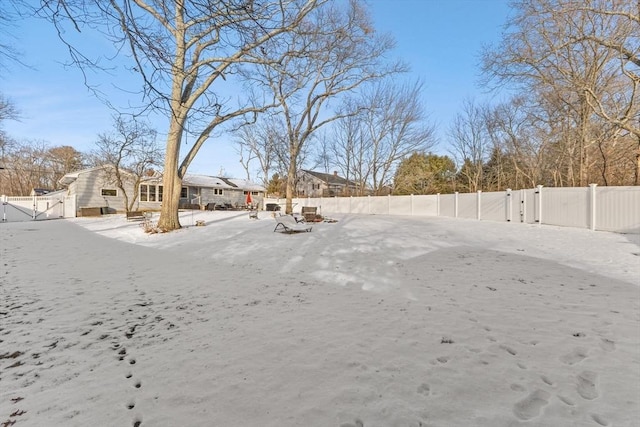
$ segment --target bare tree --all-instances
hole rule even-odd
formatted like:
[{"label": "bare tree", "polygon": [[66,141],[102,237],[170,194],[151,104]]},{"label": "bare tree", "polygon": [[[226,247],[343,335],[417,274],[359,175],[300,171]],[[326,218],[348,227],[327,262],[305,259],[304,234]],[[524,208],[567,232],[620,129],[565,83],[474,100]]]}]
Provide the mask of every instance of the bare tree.
[{"label": "bare tree", "polygon": [[0,172],[0,176],[2,187],[1,189],[3,194],[22,196],[30,195],[31,191],[36,188],[53,189],[56,183],[52,181],[52,174],[46,159],[49,148],[44,141],[17,142],[10,140],[9,143],[3,146],[2,163],[3,168]]},{"label": "bare tree", "polygon": [[52,190],[57,188],[58,181],[64,174],[80,168],[85,156],[70,146],[49,147],[45,141],[29,141],[19,142],[12,139],[4,130],[2,126],[5,120],[19,120],[19,112],[13,103],[0,94],[0,194],[27,195],[35,188],[40,188]]},{"label": "bare tree", "polygon": [[0,127],[4,121],[9,120],[16,120],[19,118],[19,114],[18,110],[13,102],[1,94],[0,95]]},{"label": "bare tree", "polygon": [[331,151],[331,142],[325,128],[325,132],[323,132],[317,137],[318,142],[316,145],[315,162],[321,169],[322,172],[328,174],[332,170],[333,161]]},{"label": "bare tree", "polygon": [[457,114],[448,132],[451,143],[450,152],[458,164],[459,174],[467,191],[474,192],[482,189],[484,165],[490,153],[492,146],[492,142],[487,132],[487,105],[478,105],[472,100],[465,100],[463,104],[463,113]]},{"label": "bare tree", "polygon": [[84,155],[71,147],[65,146],[49,148],[44,141],[17,142],[9,139],[1,146],[0,165],[0,194],[5,194],[25,196],[30,194],[33,189],[45,189],[50,191],[58,188],[58,181],[65,174],[78,169],[81,164]]},{"label": "bare tree", "polygon": [[374,194],[380,194],[392,185],[395,169],[401,161],[412,153],[428,151],[435,143],[433,126],[429,125],[420,98],[422,87],[420,82],[399,85],[383,82],[363,93],[362,102],[365,111],[360,121],[361,131],[359,148],[365,149],[362,165],[366,167],[367,182]]},{"label": "bare tree", "polygon": [[257,177],[267,188],[271,176],[274,172],[282,175],[286,174],[286,167],[284,167],[280,156],[283,150],[281,147],[284,143],[284,138],[281,131],[278,129],[279,123],[270,116],[266,116],[261,118],[255,123],[244,126],[238,131],[236,139],[237,150],[241,156],[243,166],[247,174],[249,180],[251,176],[251,164],[258,163]]},{"label": "bare tree", "polygon": [[332,111],[327,107],[330,102],[338,100],[341,95],[350,93],[363,84],[405,70],[401,63],[384,63],[383,56],[394,44],[388,36],[378,35],[374,32],[367,12],[359,1],[351,0],[343,7],[336,3],[329,3],[324,7],[316,9],[300,26],[298,31],[289,33],[287,39],[267,45],[263,54],[273,59],[257,69],[247,70],[247,78],[262,85],[272,92],[279,106],[282,121],[286,134],[288,163],[286,200],[286,212],[291,213],[300,154],[319,129],[352,112]]},{"label": "bare tree", "polygon": [[[140,0],[42,0],[44,6],[40,11],[56,24],[60,34],[67,43],[73,62],[82,67],[95,66],[96,62],[84,55],[72,44],[65,31],[69,26],[78,30],[83,26],[96,27],[133,59],[132,70],[142,78],[144,96],[149,109],[166,113],[168,121],[163,182],[164,196],[158,227],[166,231],[179,228],[178,207],[183,178],[190,164],[204,143],[225,123],[264,111],[271,103],[267,100],[259,105],[250,103],[246,98],[234,103],[219,96],[215,90],[225,86],[226,79],[231,79],[240,63],[261,61],[256,53],[265,43],[297,28],[307,15],[326,0],[267,0],[257,1],[159,0],[150,1]],[[194,136],[193,144],[182,158],[180,152],[186,130]]]},{"label": "bare tree", "polygon": [[74,148],[70,146],[56,146],[48,149],[44,154],[45,155],[44,160],[46,166],[49,171],[51,183],[49,188],[58,188],[58,181],[66,174],[81,169],[85,163],[86,158],[87,156]]},{"label": "bare tree", "polygon": [[[618,54],[619,61],[614,61],[614,67],[617,62],[620,73],[612,84],[604,86],[602,93],[587,88],[588,94],[587,101],[594,112],[607,122],[628,132],[635,137],[635,149],[631,152],[635,154],[634,175],[634,185],[640,185],[640,51],[638,43],[638,35],[640,31],[640,4],[625,0],[589,1],[584,5],[567,5],[564,14],[574,14],[576,10],[593,16],[605,25],[594,26],[594,30],[576,35],[572,41],[577,44],[585,41],[592,42]],[[617,158],[610,162],[607,156],[608,147],[602,140],[597,142],[599,151],[602,155],[604,164],[622,162],[627,163],[625,159]],[[610,128],[610,139],[615,147],[617,141],[629,139]],[[604,177],[606,182],[606,174],[603,169]],[[614,154],[619,152],[614,149]]]},{"label": "bare tree", "polygon": [[7,120],[16,120],[19,116],[18,112],[14,104],[8,99],[1,94],[0,95],[0,167],[4,168],[0,170],[0,174],[7,165],[6,155],[14,142],[10,138],[3,129],[4,122]]},{"label": "bare tree", "polygon": [[588,31],[581,31],[571,37],[569,42],[575,45],[585,42],[593,43],[613,52],[617,60],[612,61],[614,66],[618,65],[620,73],[618,83],[604,87],[602,93],[587,88],[589,95],[588,102],[595,112],[610,123],[620,127],[633,134],[640,140],[640,118],[639,114],[640,94],[640,50],[638,46],[638,35],[640,31],[640,5],[636,2],[625,0],[591,0],[580,4],[575,2],[563,4],[560,13],[569,16],[573,16],[577,14],[589,16],[594,25],[588,27]]},{"label": "bare tree", "polygon": [[[360,114],[354,115],[348,115],[336,121],[332,129],[333,137],[330,147],[333,161],[347,181],[352,181],[356,183],[357,191],[360,196],[364,195],[367,187],[367,182],[370,175],[370,163],[366,161],[366,156],[371,150],[371,141],[363,136],[363,132],[362,119],[365,111],[361,110]],[[349,111],[356,111],[360,108],[347,105],[345,108]],[[348,100],[345,102],[353,102],[353,100]]]},{"label": "bare tree", "polygon": [[0,3],[0,69],[5,69],[8,67],[8,63],[20,63],[19,53],[15,46],[9,41],[16,38],[15,37],[10,30],[11,27],[18,14],[18,8],[22,2],[22,0],[6,0]]},{"label": "bare tree", "polygon": [[509,162],[509,174],[503,182],[504,186],[514,189],[531,188],[543,183],[544,164],[548,161],[546,157],[549,138],[537,127],[546,125],[537,121],[534,112],[534,106],[528,103],[525,96],[516,96],[508,101],[499,104],[489,109],[486,123],[488,135],[491,141],[491,145],[499,150],[504,155],[505,161]]},{"label": "bare tree", "polygon": [[[246,128],[240,131],[242,136],[238,139],[238,143],[236,145],[236,151],[240,158],[239,161],[245,172],[247,180],[251,180],[251,165],[257,157],[251,147],[255,142],[254,136],[250,134]],[[243,141],[247,141],[246,143]]]},{"label": "bare tree", "polygon": [[[93,156],[95,164],[104,166],[105,179],[121,190],[124,200],[125,213],[133,210],[139,196],[139,187],[144,177],[157,168],[161,167],[163,163],[163,152],[156,140],[157,132],[147,124],[133,119],[127,119],[120,116],[114,118],[113,132],[99,134],[96,144],[97,149]],[[129,184],[133,190],[128,190]]]},{"label": "bare tree", "polygon": [[[609,150],[597,150],[607,142],[597,139],[608,134],[607,141],[616,140],[616,135],[600,131],[613,125],[620,131],[635,133],[640,125],[638,86],[638,62],[637,35],[640,30],[637,6],[626,0],[589,0],[582,2],[567,0],[519,0],[512,3],[516,12],[499,46],[486,49],[483,55],[483,66],[488,82],[493,81],[500,85],[514,83],[547,107],[546,111],[562,111],[563,139],[554,147],[566,149],[561,155],[566,170],[560,171],[562,180],[570,185],[585,185],[601,174],[592,166],[599,163],[593,158],[608,155]],[[558,127],[557,114],[547,116],[549,128]]]},{"label": "bare tree", "polygon": [[69,146],[59,146],[49,147],[45,141],[33,141],[17,142],[5,133],[2,127],[4,120],[19,120],[19,112],[13,103],[0,94],[0,194],[28,195],[35,188],[41,188],[51,190],[58,188],[58,180],[67,173],[81,168],[85,158],[84,154]]}]

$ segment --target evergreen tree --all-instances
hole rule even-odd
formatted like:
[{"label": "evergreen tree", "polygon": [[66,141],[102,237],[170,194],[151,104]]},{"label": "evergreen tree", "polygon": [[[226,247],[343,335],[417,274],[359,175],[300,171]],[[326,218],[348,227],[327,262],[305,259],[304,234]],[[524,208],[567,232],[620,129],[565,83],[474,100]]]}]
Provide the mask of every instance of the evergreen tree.
[{"label": "evergreen tree", "polygon": [[416,152],[401,162],[396,172],[394,179],[394,195],[449,193],[453,191],[453,183],[452,178],[455,173],[455,164],[453,160],[447,156],[440,156],[429,153],[428,154]]},{"label": "evergreen tree", "polygon": [[274,173],[269,181],[267,187],[267,193],[271,196],[280,197],[284,194],[286,185],[286,179],[283,179],[278,173]]}]

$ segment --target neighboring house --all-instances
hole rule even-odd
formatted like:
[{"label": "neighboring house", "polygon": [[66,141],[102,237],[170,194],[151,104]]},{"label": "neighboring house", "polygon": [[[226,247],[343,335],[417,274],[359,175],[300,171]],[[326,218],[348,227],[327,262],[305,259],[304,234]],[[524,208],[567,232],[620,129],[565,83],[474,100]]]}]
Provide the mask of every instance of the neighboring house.
[{"label": "neighboring house", "polygon": [[[208,206],[240,207],[246,204],[247,192],[251,193],[253,205],[261,203],[265,195],[266,190],[260,185],[244,180],[224,178],[202,175],[185,175],[179,204],[183,207],[204,209]],[[123,193],[113,182],[108,171],[109,166],[102,166],[78,171],[64,175],[58,182],[67,188],[67,195],[72,195],[76,197],[77,211],[82,215],[82,209],[101,208],[102,213],[125,212]],[[163,193],[162,176],[153,176],[143,178],[143,182],[139,186],[139,194],[138,199],[134,205],[133,210],[160,210],[162,202]],[[133,197],[133,175],[131,180],[124,186],[129,198]]]},{"label": "neighboring house", "polygon": [[339,176],[336,172],[329,174],[306,170],[300,170],[297,175],[296,192],[299,197],[325,197],[342,196],[357,195],[357,185],[353,182]]}]

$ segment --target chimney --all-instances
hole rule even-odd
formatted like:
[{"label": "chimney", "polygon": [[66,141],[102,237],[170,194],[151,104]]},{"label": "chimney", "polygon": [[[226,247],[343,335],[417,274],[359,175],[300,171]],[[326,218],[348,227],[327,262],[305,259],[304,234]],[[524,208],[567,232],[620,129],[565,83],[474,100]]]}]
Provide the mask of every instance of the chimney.
[{"label": "chimney", "polygon": [[333,173],[336,178],[338,176],[338,172],[336,171],[333,172]]}]

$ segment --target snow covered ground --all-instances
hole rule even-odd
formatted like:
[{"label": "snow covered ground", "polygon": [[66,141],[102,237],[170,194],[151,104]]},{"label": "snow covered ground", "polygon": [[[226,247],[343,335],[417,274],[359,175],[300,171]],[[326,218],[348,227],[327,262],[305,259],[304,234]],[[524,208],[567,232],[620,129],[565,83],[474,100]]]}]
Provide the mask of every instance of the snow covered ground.
[{"label": "snow covered ground", "polygon": [[[167,234],[144,235],[139,223],[126,221],[122,215],[64,220],[0,224],[0,426],[275,426],[396,427],[405,426],[635,426],[640,418],[640,236],[555,227],[434,218],[374,216],[336,216],[337,223],[316,223],[311,233],[289,234],[274,233],[275,222],[266,211],[253,221],[246,212],[183,212],[183,229]],[[192,226],[201,219],[206,226]]]}]

